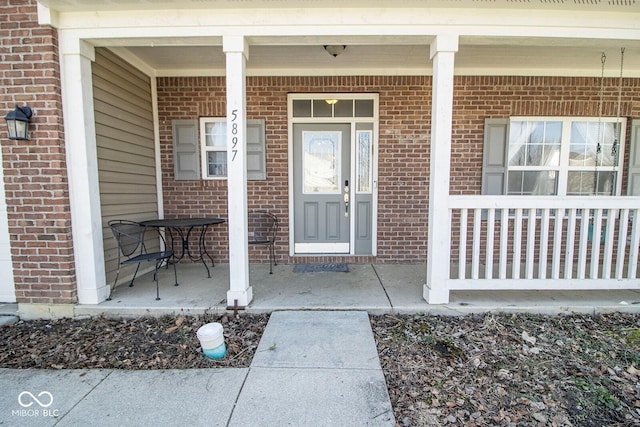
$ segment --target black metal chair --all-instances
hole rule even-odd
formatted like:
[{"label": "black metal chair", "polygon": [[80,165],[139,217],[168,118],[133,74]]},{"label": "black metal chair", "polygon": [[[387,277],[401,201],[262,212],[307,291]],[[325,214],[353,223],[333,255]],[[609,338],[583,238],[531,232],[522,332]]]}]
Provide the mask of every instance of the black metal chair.
[{"label": "black metal chair", "polygon": [[[120,273],[120,269],[121,265],[137,264],[135,272],[129,286],[132,287],[141,263],[150,262],[155,262],[154,280],[156,283],[156,300],[160,300],[159,294],[158,271],[163,262],[169,262],[169,260],[174,254],[173,250],[168,250],[153,252],[148,252],[145,243],[144,238],[146,227],[134,221],[122,220],[111,220],[108,224],[111,229],[118,244],[118,267],[113,287],[115,287]],[[177,275],[175,263],[173,263],[175,286],[178,286]],[[125,260],[120,260],[123,255]]]},{"label": "black metal chair", "polygon": [[277,217],[269,212],[267,211],[250,211],[248,214],[248,241],[249,245],[264,245],[269,247],[270,271],[271,275],[273,272],[273,265],[277,265],[275,257],[274,246],[276,238],[278,223]]}]

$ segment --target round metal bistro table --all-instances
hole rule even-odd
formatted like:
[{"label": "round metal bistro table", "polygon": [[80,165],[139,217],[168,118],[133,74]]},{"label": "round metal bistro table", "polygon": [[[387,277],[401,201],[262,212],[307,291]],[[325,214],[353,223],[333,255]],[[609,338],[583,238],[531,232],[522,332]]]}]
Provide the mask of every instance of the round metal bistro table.
[{"label": "round metal bistro table", "polygon": [[[171,247],[174,251],[174,262],[178,262],[187,255],[192,262],[202,262],[206,269],[209,279],[211,275],[205,259],[205,255],[211,262],[212,267],[214,267],[214,262],[212,257],[208,252],[206,248],[205,241],[206,233],[209,227],[213,225],[224,223],[224,219],[212,217],[213,218],[168,218],[143,221],[139,223],[146,227],[152,227],[159,230],[163,229],[169,234],[171,242]],[[200,233],[198,234],[198,253],[194,254],[190,251],[189,241],[195,228],[200,228]],[[177,236],[180,239],[181,251],[179,255],[174,246]]]}]

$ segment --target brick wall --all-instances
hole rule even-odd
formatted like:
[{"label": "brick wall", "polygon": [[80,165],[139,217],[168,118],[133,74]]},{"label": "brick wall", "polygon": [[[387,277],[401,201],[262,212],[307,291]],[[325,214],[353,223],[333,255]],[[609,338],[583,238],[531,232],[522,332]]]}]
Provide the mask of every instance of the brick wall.
[{"label": "brick wall", "polygon": [[[380,101],[378,239],[378,255],[375,262],[424,262],[426,258],[431,100],[431,78],[418,76],[358,76],[354,77],[252,77],[247,79],[248,118],[262,118],[266,121],[268,181],[250,181],[248,185],[249,208],[265,208],[274,211],[282,221],[281,240],[277,247],[278,259],[285,260],[288,256],[288,239],[287,114],[287,93],[350,92],[378,93]],[[544,115],[597,116],[599,112],[600,78],[518,77],[476,77],[460,76],[455,78],[453,124],[451,194],[479,194],[481,186],[482,150],[485,118],[506,118],[513,115]],[[171,120],[225,115],[225,101],[224,78],[159,78],[158,83],[161,130],[163,182],[165,190],[165,211],[167,215],[196,214],[213,214],[226,216],[227,181],[174,181],[171,139]],[[638,99],[639,79],[624,79],[621,116],[640,118],[640,103]],[[615,116],[617,111],[618,79],[605,79],[603,115]],[[295,258],[295,262],[310,260],[328,262],[344,258],[319,257],[301,259]],[[227,230],[223,227],[217,231],[216,242],[225,242]],[[215,252],[218,259],[226,260],[227,247],[223,245]],[[346,259],[351,262],[369,262],[374,260],[366,258]]]},{"label": "brick wall", "polygon": [[30,141],[13,141],[6,138],[6,128],[0,133],[13,264],[17,301],[24,303],[72,303],[76,301],[76,284],[73,254],[62,115],[57,33],[53,28],[38,26],[36,0],[0,0],[0,115],[4,115],[18,104],[32,107]]},{"label": "brick wall", "polygon": [[[430,77],[256,77],[247,79],[247,118],[265,118],[267,149],[267,181],[248,181],[249,208],[268,209],[275,213],[281,221],[280,240],[276,249],[279,260],[288,262],[288,178],[287,93],[350,92],[371,92],[380,94],[380,106],[378,248],[378,261],[413,262],[423,260],[426,249],[426,202],[428,198],[428,179],[424,174],[428,164],[429,119],[431,106]],[[203,116],[222,116],[226,115],[224,78],[158,78],[158,101],[159,105],[165,211],[166,215],[204,214],[226,216],[227,181],[174,181],[171,139],[171,121],[177,119],[196,119]],[[212,235],[218,243],[226,241],[226,227],[221,227]],[[216,259],[226,260],[228,252],[224,243],[216,248]],[[317,262],[331,262],[344,257],[295,258],[299,262],[312,259]],[[266,260],[266,253],[260,248],[252,248],[250,257]],[[371,262],[371,257],[359,257],[348,260],[354,262]]]},{"label": "brick wall", "polygon": [[[36,0],[0,0],[0,116],[18,105],[28,104],[33,110],[31,140],[11,141],[1,134],[4,173],[17,300],[24,303],[71,303],[77,301],[62,115],[57,35],[54,29],[37,25]],[[288,262],[288,184],[287,93],[348,92],[378,93],[380,97],[378,242],[378,262],[424,262],[426,258],[426,230],[429,177],[429,152],[431,101],[431,78],[423,76],[367,76],[329,77],[252,77],[247,80],[248,117],[266,119],[268,180],[248,182],[250,208],[266,208],[276,213],[282,224],[277,252],[280,261]],[[479,194],[481,183],[482,146],[484,119],[524,115],[599,115],[599,78],[495,77],[455,77],[451,188],[453,194]],[[226,215],[227,192],[226,181],[174,181],[171,141],[171,120],[225,115],[225,79],[213,77],[158,79],[162,170],[166,215]],[[640,118],[640,79],[624,79],[621,115],[630,118]],[[618,79],[605,79],[603,112],[608,116],[615,116],[617,109]],[[227,261],[226,226],[213,229],[212,240],[219,244],[214,253],[218,261]],[[263,248],[250,249],[252,258],[267,259]],[[352,262],[372,262],[371,256],[346,260]],[[343,258],[317,257],[314,261],[329,262]]]},{"label": "brick wall", "polygon": [[[481,188],[482,148],[484,118],[507,118],[511,116],[580,116],[598,117],[600,109],[601,78],[577,77],[573,78],[553,77],[460,76],[454,79],[453,141],[452,152],[451,194],[480,194]],[[623,79],[620,115],[629,119],[640,118],[640,79]],[[605,78],[604,83],[602,111],[603,116],[616,117],[618,108],[619,78]],[[626,145],[629,141],[631,120],[628,120]],[[629,150],[625,149],[624,164],[627,164]],[[624,168],[623,189],[626,188],[626,168]]]},{"label": "brick wall", "polygon": [[[452,194],[480,194],[481,184],[483,125],[485,118],[507,118],[511,116],[569,116],[598,117],[600,113],[600,101],[601,79],[585,77],[568,78],[554,77],[459,77],[455,78],[451,187]],[[628,118],[622,174],[622,194],[626,194],[631,120],[640,118],[640,79],[623,79],[620,109],[620,116]],[[614,78],[604,78],[602,110],[603,116],[616,117],[618,112],[619,78]],[[455,217],[453,225],[451,253],[456,261],[458,256],[459,217]],[[498,261],[498,242],[499,230],[496,226],[494,252],[494,261]],[[483,223],[481,247],[485,247],[486,235]],[[470,241],[467,246],[467,258],[471,256],[472,247]],[[471,214],[467,224],[468,231],[473,228]],[[522,241],[522,250],[524,254],[526,242]],[[484,263],[484,250],[480,258]],[[513,253],[510,247],[507,253]],[[510,245],[513,239],[509,238]]]}]

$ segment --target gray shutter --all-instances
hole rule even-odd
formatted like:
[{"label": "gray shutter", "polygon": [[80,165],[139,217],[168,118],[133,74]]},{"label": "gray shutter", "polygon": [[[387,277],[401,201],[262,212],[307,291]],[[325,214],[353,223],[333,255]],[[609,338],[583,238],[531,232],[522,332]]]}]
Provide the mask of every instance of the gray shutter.
[{"label": "gray shutter", "polygon": [[173,145],[174,165],[174,180],[197,180],[200,178],[198,157],[198,124],[197,120],[174,120],[172,123]]},{"label": "gray shutter", "polygon": [[508,119],[486,119],[485,123],[483,153],[482,184],[481,194],[485,195],[501,195],[506,194],[506,159],[507,137]]},{"label": "gray shutter", "polygon": [[247,121],[246,152],[247,160],[247,179],[252,180],[266,180],[266,155],[265,132],[265,121],[261,119]]},{"label": "gray shutter", "polygon": [[629,160],[627,195],[632,196],[640,196],[640,120],[632,120],[631,132]]}]

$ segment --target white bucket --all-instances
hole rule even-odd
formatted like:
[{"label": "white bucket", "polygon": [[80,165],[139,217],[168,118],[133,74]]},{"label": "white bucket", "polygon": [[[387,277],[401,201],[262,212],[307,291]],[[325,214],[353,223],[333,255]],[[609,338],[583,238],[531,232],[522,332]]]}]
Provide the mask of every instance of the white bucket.
[{"label": "white bucket", "polygon": [[226,353],[226,347],[224,342],[223,329],[222,325],[218,323],[209,323],[200,327],[197,331],[197,336],[199,340],[205,356],[216,359],[224,357]]},{"label": "white bucket", "polygon": [[220,346],[220,345],[224,344],[223,328],[220,323],[209,323],[200,327],[197,331],[197,336],[203,349],[206,350],[213,349]]}]

